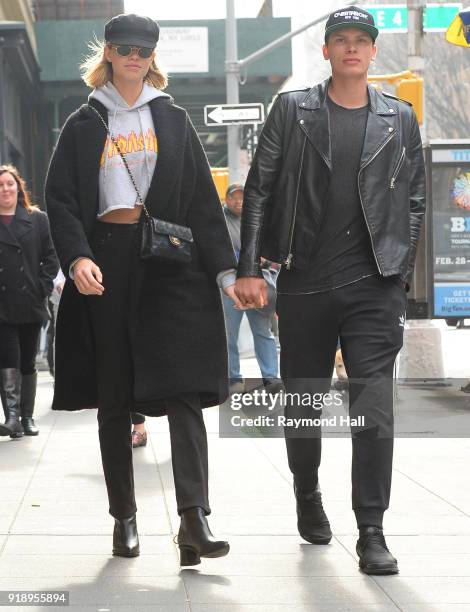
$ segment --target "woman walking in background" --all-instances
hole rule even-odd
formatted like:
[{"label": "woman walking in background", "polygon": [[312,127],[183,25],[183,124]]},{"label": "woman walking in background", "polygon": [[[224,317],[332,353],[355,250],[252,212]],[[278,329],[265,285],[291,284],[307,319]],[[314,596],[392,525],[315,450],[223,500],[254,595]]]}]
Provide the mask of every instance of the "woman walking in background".
[{"label": "woman walking in background", "polygon": [[[58,315],[56,337],[56,381],[53,404],[54,410],[73,410],[98,406],[98,431],[110,513],[114,518],[113,555],[130,556],[139,555],[132,456],[131,411],[151,416],[168,415],[175,489],[181,524],[178,537],[182,565],[196,565],[201,558],[227,555],[229,543],[213,538],[205,518],[209,514],[207,438],[201,409],[224,401],[228,393],[226,341],[220,293],[216,280],[236,264],[224,217],[203,149],[186,111],[174,105],[171,97],[163,92],[167,79],[155,63],[155,48],[159,35],[158,23],[148,18],[130,14],[116,16],[105,25],[105,45],[98,45],[85,67],[84,80],[93,90],[87,104],[72,114],[63,128],[49,168],[46,191],[54,240],[63,270],[73,277],[66,280]],[[169,231],[160,235],[164,249],[180,249],[192,232],[191,260],[183,264],[163,259],[142,259],[141,250],[147,215],[182,227],[179,238]],[[233,285],[224,291],[234,296]]]},{"label": "woman walking in background", "polygon": [[41,328],[48,317],[47,300],[53,288],[53,280],[58,270],[58,264],[51,238],[48,219],[45,213],[32,204],[25,182],[13,165],[1,165],[0,170],[0,394],[6,419],[5,424],[0,425],[0,435],[18,439],[24,435],[35,435],[39,433],[33,418],[37,380],[37,373],[35,365]]}]

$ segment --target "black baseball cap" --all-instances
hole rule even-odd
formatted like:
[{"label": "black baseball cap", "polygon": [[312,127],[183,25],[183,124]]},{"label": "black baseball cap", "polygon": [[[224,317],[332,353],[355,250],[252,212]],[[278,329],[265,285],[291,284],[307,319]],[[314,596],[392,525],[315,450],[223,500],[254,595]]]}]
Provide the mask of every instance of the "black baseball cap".
[{"label": "black baseball cap", "polygon": [[329,35],[335,31],[346,28],[356,28],[366,31],[371,37],[374,43],[380,31],[376,28],[373,15],[369,12],[361,8],[354,6],[348,6],[344,8],[337,10],[330,14],[325,27],[325,42],[327,42]]},{"label": "black baseball cap", "polygon": [[239,183],[233,183],[229,185],[226,192],[226,196],[230,195],[236,192],[237,191],[244,191],[244,186],[243,184],[238,182]]},{"label": "black baseball cap", "polygon": [[106,23],[104,33],[106,42],[115,44],[139,46],[140,47],[154,48],[159,40],[159,33],[160,29],[158,23],[150,18],[141,16],[134,14],[121,14],[114,17]]}]

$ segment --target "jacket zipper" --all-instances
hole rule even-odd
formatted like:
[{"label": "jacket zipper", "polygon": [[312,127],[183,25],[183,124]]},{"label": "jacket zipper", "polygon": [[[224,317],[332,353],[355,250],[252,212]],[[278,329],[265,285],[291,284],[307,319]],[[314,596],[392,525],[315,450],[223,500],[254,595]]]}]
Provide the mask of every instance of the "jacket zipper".
[{"label": "jacket zipper", "polygon": [[378,270],[382,275],[382,270],[378,261],[374,246],[372,235],[366,214],[363,202],[360,186],[360,176],[363,169],[367,167],[383,149],[390,140],[395,136],[395,131],[389,135],[389,136],[369,160],[359,169],[357,181],[358,181],[358,189],[360,201],[364,217],[368,231],[370,236],[372,249]]},{"label": "jacket zipper", "polygon": [[406,148],[404,146],[402,152],[402,153],[396,168],[393,174],[390,184],[390,189],[394,189],[395,187],[395,182],[403,164],[405,157]]},{"label": "jacket zipper", "polygon": [[292,247],[293,238],[295,223],[297,208],[298,199],[298,195],[300,187],[300,183],[303,166],[304,158],[304,154],[307,138],[305,134],[302,149],[300,167],[298,177],[296,193],[296,198],[295,200],[293,217],[291,225],[290,234],[289,246],[288,251],[288,255],[285,261],[287,271],[290,270],[292,265],[293,255],[291,251]]}]

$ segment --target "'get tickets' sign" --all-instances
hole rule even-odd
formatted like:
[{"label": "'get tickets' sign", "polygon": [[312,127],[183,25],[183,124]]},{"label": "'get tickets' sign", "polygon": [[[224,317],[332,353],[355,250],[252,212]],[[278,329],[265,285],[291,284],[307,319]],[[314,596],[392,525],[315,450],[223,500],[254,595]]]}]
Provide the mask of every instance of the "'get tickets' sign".
[{"label": "'get tickets' sign", "polygon": [[434,287],[434,315],[440,317],[457,317],[466,318],[470,317],[470,284],[466,283],[436,283]]}]

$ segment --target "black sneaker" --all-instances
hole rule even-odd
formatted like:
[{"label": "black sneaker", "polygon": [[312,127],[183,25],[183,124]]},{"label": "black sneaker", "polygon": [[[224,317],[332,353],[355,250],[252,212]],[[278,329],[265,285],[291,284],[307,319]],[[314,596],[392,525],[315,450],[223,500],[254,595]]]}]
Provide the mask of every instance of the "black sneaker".
[{"label": "black sneaker", "polygon": [[242,379],[232,379],[234,380],[230,380],[229,387],[229,391],[230,395],[234,394],[235,393],[240,393],[242,394],[246,392],[245,381]]},{"label": "black sneaker", "polygon": [[322,504],[321,493],[318,484],[314,491],[307,493],[299,493],[294,483],[294,489],[297,505],[297,516],[298,520],[297,524],[299,533],[303,539],[310,543],[317,544],[327,544],[331,541],[332,535],[330,525]]},{"label": "black sneaker", "polygon": [[263,385],[268,394],[274,395],[284,390],[284,386],[282,381],[280,378],[270,379],[263,378]]},{"label": "black sneaker", "polygon": [[356,547],[356,551],[359,557],[359,567],[364,573],[372,575],[389,575],[399,573],[397,561],[390,552],[386,544],[382,529],[374,526],[368,527],[361,527],[359,531],[359,537]]}]

